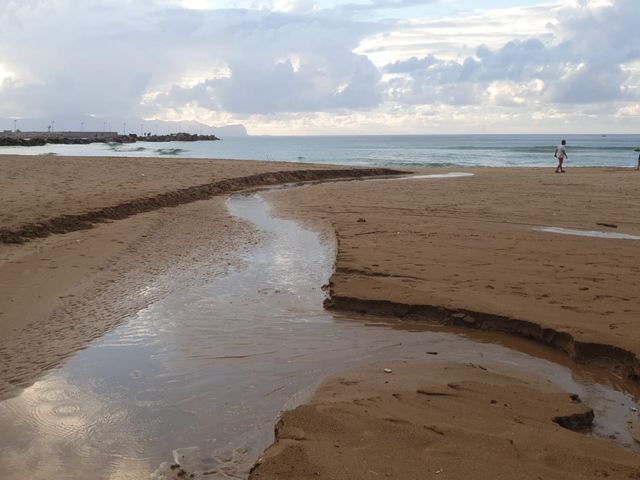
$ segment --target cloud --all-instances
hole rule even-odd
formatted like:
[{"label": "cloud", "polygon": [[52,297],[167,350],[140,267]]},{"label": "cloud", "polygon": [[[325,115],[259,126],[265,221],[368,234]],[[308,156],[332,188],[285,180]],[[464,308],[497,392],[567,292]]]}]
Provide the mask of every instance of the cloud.
[{"label": "cloud", "polygon": [[[526,7],[516,7],[429,18],[379,19],[380,12],[402,12],[430,2],[411,0],[372,0],[319,8],[327,3],[304,0],[237,2],[245,7],[220,9],[212,0],[86,0],[6,0],[0,13],[0,117],[21,116],[77,117],[92,114],[100,118],[136,116],[171,119],[208,118],[232,122],[245,121],[264,133],[275,124],[322,130],[312,122],[336,117],[344,126],[346,114],[369,129],[368,115],[387,119],[404,132],[399,116],[414,110],[464,112],[467,119],[476,111],[493,112],[498,119],[516,116],[558,115],[564,111],[599,112],[604,126],[616,115],[633,111],[640,98],[640,44],[634,36],[640,17],[636,0],[589,1],[580,0]],[[478,121],[486,121],[485,114],[479,113]],[[609,103],[610,109],[594,108]]]},{"label": "cloud", "polygon": [[[234,113],[300,112],[341,108],[369,108],[379,103],[382,94],[378,84],[381,74],[367,57],[352,53],[362,38],[378,30],[376,25],[331,17],[233,9],[223,10],[153,9],[143,10],[133,7],[125,12],[113,1],[94,2],[79,7],[60,1],[44,4],[34,3],[27,23],[26,10],[11,10],[11,24],[25,26],[6,30],[0,49],[0,59],[11,70],[16,66],[16,82],[0,91],[4,115],[56,112],[97,113],[104,115],[150,112],[149,93],[156,91],[157,107],[174,106],[182,102],[193,102]],[[181,85],[181,78],[204,65],[224,65],[228,72],[227,78],[206,78],[192,86]]]},{"label": "cloud", "polygon": [[[509,41],[499,48],[493,50],[486,45],[479,46],[473,55],[457,60],[448,60],[431,55],[393,62],[383,68],[386,74],[396,74],[389,82],[391,98],[395,101],[407,103],[426,103],[435,102],[458,104],[462,101],[474,104],[491,98],[484,93],[496,82],[509,82],[525,84],[535,81],[538,87],[521,93],[529,99],[562,104],[586,104],[637,99],[636,87],[627,83],[633,77],[624,68],[625,64],[640,59],[638,43],[629,40],[629,31],[640,22],[640,12],[631,0],[620,0],[611,5],[591,9],[586,3],[558,10],[557,23],[549,28],[557,33],[552,40],[545,42],[539,38],[519,39]],[[460,89],[460,95],[450,94],[456,89]],[[518,105],[527,103],[521,100]]]},{"label": "cloud", "polygon": [[336,10],[342,13],[346,13],[350,14],[370,12],[372,11],[394,9],[401,9],[418,6],[422,6],[426,4],[438,2],[438,0],[372,0],[368,3],[350,3],[336,6]]},{"label": "cloud", "polygon": [[382,96],[378,85],[382,74],[367,57],[352,52],[361,38],[373,30],[371,25],[320,17],[296,16],[273,13],[252,12],[244,14],[246,18],[241,28],[229,28],[226,32],[226,41],[234,46],[217,53],[228,67],[230,74],[225,78],[208,79],[190,88],[174,87],[167,93],[158,97],[159,102],[170,105],[185,101],[194,102],[234,113],[260,113],[321,111],[344,108],[370,108],[378,105]]}]

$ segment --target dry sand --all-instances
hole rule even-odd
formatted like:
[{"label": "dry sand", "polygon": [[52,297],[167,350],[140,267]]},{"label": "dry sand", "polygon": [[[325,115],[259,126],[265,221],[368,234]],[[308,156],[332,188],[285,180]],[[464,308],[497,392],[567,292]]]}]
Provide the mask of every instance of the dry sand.
[{"label": "dry sand", "polygon": [[[606,230],[596,223],[616,224],[618,232],[640,235],[640,176],[625,170],[575,169],[564,175],[533,169],[478,169],[471,178],[333,183],[268,194],[281,213],[335,230],[339,246],[330,290],[335,307],[368,311],[385,311],[439,320],[491,328],[483,319],[498,317],[547,327],[577,340],[614,346],[627,354],[625,374],[640,355],[639,242],[562,236],[532,230],[536,225]],[[639,478],[638,457],[606,442],[565,430],[548,421],[554,414],[570,414],[584,409],[536,379],[517,379],[510,371],[464,365],[398,362],[390,375],[381,374],[381,365],[367,366],[326,382],[310,403],[284,415],[277,441],[253,476],[257,478],[464,478]],[[144,213],[84,230],[35,240],[23,245],[0,244],[0,396],[11,395],[94,339],[167,292],[171,285],[201,282],[220,273],[239,258],[236,252],[258,240],[253,230],[228,216],[221,196],[208,200]],[[182,188],[274,170],[297,170],[301,165],[252,162],[151,159],[99,159],[32,157],[0,157],[2,200],[0,227],[13,228],[67,214],[72,215]],[[610,350],[596,350],[591,357],[611,367]],[[576,345],[555,334],[559,346],[575,355]],[[410,310],[411,305],[428,306],[426,310]]]}]

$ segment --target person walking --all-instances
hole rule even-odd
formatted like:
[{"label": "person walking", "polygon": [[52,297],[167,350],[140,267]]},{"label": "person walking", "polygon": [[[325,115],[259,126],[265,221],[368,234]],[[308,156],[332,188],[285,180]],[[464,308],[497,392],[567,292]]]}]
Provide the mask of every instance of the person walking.
[{"label": "person walking", "polygon": [[563,168],[563,162],[568,156],[566,152],[566,140],[562,140],[560,145],[556,148],[555,155],[558,161],[558,165],[554,173],[565,173],[565,170]]},{"label": "person walking", "polygon": [[639,170],[640,172],[640,153],[638,157],[638,162],[636,170]]}]

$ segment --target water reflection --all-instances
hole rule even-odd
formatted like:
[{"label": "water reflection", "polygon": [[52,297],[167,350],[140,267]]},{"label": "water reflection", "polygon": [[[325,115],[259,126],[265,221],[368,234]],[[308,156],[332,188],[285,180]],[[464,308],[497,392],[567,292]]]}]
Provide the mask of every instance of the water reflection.
[{"label": "water reflection", "polygon": [[451,172],[444,174],[436,174],[418,175],[414,175],[403,177],[398,178],[398,180],[432,179],[457,178],[474,176],[474,173],[456,172]]},{"label": "water reflection", "polygon": [[634,240],[640,240],[640,236],[633,235],[615,232],[596,231],[573,229],[557,227],[539,227],[534,230],[565,235],[611,239]]}]

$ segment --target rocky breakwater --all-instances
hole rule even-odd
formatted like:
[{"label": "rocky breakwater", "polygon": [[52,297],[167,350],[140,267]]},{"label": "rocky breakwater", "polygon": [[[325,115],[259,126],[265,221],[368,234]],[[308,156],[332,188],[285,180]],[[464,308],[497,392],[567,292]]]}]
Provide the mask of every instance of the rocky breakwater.
[{"label": "rocky breakwater", "polygon": [[159,142],[182,141],[186,142],[201,141],[216,141],[221,139],[214,135],[203,135],[184,133],[175,133],[177,134],[161,135],[149,135],[137,138],[139,141],[152,142]]},{"label": "rocky breakwater", "polygon": [[180,141],[184,142],[221,140],[214,135],[201,135],[185,133],[180,133],[165,135],[150,135],[140,136],[136,134],[122,135],[99,135],[101,136],[87,135],[86,137],[78,136],[67,136],[62,133],[58,135],[51,134],[23,136],[0,136],[0,146],[42,146],[48,144],[79,144],[102,143],[112,143],[117,144],[134,143],[139,141],[152,142],[165,142]]}]

